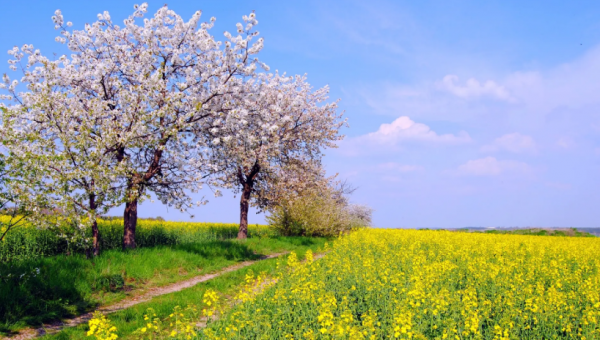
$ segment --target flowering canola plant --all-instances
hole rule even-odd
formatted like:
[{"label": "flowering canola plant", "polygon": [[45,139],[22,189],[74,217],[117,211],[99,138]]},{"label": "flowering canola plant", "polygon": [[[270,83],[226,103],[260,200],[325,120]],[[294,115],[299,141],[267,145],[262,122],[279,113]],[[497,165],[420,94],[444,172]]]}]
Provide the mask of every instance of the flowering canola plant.
[{"label": "flowering canola plant", "polygon": [[89,330],[86,334],[89,337],[94,337],[98,340],[116,340],[118,337],[116,333],[117,330],[116,327],[112,326],[110,321],[100,312],[96,311],[94,314],[92,319],[88,322]]},{"label": "flowering canola plant", "polygon": [[337,239],[323,259],[302,263],[294,262],[274,286],[234,307],[199,333],[200,337],[210,339],[498,339],[600,339],[600,238],[571,238],[463,233],[435,231],[365,229]]},{"label": "flowering canola plant", "polygon": [[148,308],[147,312],[144,316],[145,326],[135,331],[133,336],[137,339],[192,339],[197,336],[196,329],[196,321],[199,315],[195,305],[188,305],[184,310],[179,306],[174,307],[173,312],[164,320],[159,319],[153,308]]},{"label": "flowering canola plant", "polygon": [[[138,224],[141,229],[146,229],[159,228],[167,231],[187,233],[205,232],[210,231],[221,232],[230,231],[233,236],[237,231],[240,225],[237,223],[224,223],[202,222],[167,221],[139,220]],[[252,235],[267,236],[275,236],[273,229],[267,225],[252,224],[250,227]],[[119,219],[119,226],[122,227],[122,223]]]}]

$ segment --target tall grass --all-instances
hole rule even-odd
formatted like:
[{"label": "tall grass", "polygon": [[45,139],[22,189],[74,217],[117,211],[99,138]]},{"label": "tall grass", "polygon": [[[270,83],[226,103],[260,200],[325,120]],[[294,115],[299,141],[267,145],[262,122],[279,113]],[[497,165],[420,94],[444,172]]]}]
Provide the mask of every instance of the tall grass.
[{"label": "tall grass", "polygon": [[[47,256],[80,254],[85,252],[86,244],[79,241],[73,242],[71,236],[75,234],[75,228],[65,225],[50,229],[38,229],[31,225],[26,225],[10,231],[0,244],[0,262],[11,262],[29,260]],[[139,220],[136,232],[136,242],[139,247],[168,246],[190,243],[213,241],[231,239],[236,237],[239,228],[239,224],[225,223],[175,222],[151,220]],[[122,245],[123,229],[123,220],[119,219],[99,220],[100,246],[101,250],[119,249]],[[249,227],[249,236],[274,236],[275,232],[266,226],[255,225]]]}]

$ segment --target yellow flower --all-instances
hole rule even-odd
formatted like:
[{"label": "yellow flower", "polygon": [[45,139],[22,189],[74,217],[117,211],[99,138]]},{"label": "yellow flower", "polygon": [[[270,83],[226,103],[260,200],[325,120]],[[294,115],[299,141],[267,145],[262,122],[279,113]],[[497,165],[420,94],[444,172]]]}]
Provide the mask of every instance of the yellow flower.
[{"label": "yellow flower", "polygon": [[94,336],[98,340],[114,340],[118,338],[116,334],[117,328],[111,325],[111,322],[104,315],[97,311],[93,314],[93,318],[88,321],[89,331],[85,334],[88,336]]},{"label": "yellow flower", "polygon": [[[273,338],[279,335],[301,334],[308,339],[324,336],[357,339],[397,338],[402,339],[459,339],[463,338],[501,340],[524,338],[575,338],[598,339],[600,335],[600,255],[600,239],[431,231],[365,229],[337,238],[322,259],[311,263],[309,251],[303,264],[293,253],[288,258],[288,266],[280,269],[276,282],[267,290],[256,284],[258,277],[247,277],[238,297],[239,306],[221,315],[219,323],[211,324],[202,331],[209,339],[227,339],[243,328],[247,338]],[[207,292],[203,298],[212,303]]]}]

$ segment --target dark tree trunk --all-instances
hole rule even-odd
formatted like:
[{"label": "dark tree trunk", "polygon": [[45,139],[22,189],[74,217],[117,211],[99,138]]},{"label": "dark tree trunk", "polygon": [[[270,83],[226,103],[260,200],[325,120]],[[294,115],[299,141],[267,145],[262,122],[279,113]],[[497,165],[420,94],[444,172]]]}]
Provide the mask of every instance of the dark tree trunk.
[{"label": "dark tree trunk", "polygon": [[136,249],[135,233],[137,222],[137,211],[138,201],[136,197],[135,199],[130,202],[126,202],[124,213],[124,228],[123,245],[123,249]]},{"label": "dark tree trunk", "polygon": [[255,179],[261,169],[257,160],[250,170],[250,173],[245,174],[246,168],[242,169],[240,166],[238,169],[238,178],[239,182],[243,187],[240,203],[240,225],[237,239],[246,239],[248,236],[248,219],[249,203],[254,184]]},{"label": "dark tree trunk", "polygon": [[94,257],[98,256],[100,252],[99,237],[99,233],[98,226],[96,218],[93,222],[92,227],[92,234],[93,240],[92,253]]},{"label": "dark tree trunk", "polygon": [[241,196],[240,205],[240,225],[238,234],[237,239],[246,239],[248,235],[248,220],[249,202],[251,194],[252,188],[251,183],[245,182]]},{"label": "dark tree trunk", "polygon": [[[137,208],[138,202],[137,197],[134,200],[127,202],[126,201],[123,218],[124,226],[124,231],[122,244],[123,250],[128,249],[136,249],[135,234],[137,222]],[[120,147],[117,151],[117,159],[120,163],[124,160],[125,156],[125,147]],[[127,193],[129,196],[132,192],[133,186],[133,181],[135,180],[135,176],[128,182],[127,189]]]},{"label": "dark tree trunk", "polygon": [[[154,176],[160,173],[161,169],[161,162],[163,151],[161,147],[160,147],[154,150],[154,154],[153,159],[148,169],[143,175],[138,173],[132,175],[128,184],[127,191],[129,195],[134,194],[136,198],[126,203],[124,213],[124,226],[123,249],[135,249],[136,247],[135,237],[137,221],[137,214],[138,198],[141,193],[143,193],[149,182]],[[119,161],[123,160],[124,153],[124,149],[119,150]],[[169,138],[165,138],[159,146],[164,146],[168,142]],[[163,121],[163,118],[161,118],[161,125]]]},{"label": "dark tree trunk", "polygon": [[[92,254],[94,257],[98,256],[100,251],[99,242],[99,232],[98,227],[97,220],[94,216],[94,218],[91,229],[92,231]],[[96,205],[95,198],[95,194],[94,196],[93,194],[89,196],[89,207],[91,211],[95,211],[97,207]]]}]

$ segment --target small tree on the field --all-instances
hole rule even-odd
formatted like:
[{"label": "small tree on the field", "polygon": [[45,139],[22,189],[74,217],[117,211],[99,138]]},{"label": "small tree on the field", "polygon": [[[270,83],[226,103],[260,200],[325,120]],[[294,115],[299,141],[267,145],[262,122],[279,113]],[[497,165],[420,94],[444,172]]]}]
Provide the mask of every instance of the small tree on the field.
[{"label": "small tree on the field", "polygon": [[308,185],[298,192],[288,191],[284,193],[277,203],[269,207],[267,221],[281,233],[287,235],[332,236],[361,227],[366,227],[371,225],[372,208],[364,205],[351,204],[348,197],[355,189],[349,186],[347,182],[334,181],[334,179],[321,177],[312,185]]},{"label": "small tree on the field", "polygon": [[[320,163],[323,148],[336,147],[335,142],[344,137],[339,134],[339,128],[346,123],[336,111],[337,103],[326,103],[328,91],[327,86],[314,92],[303,76],[287,77],[261,74],[253,84],[254,88],[253,93],[235,98],[234,109],[226,121],[217,120],[213,123],[211,152],[215,166],[220,170],[210,181],[217,186],[231,189],[240,194],[240,225],[238,238],[247,238],[248,210],[251,203],[263,208],[268,201],[269,188],[275,183],[285,180],[285,176],[292,174],[298,177],[298,181],[309,180],[314,174],[314,164]],[[293,167],[294,171],[288,171]]]},{"label": "small tree on the field", "polygon": [[214,22],[199,24],[200,12],[196,12],[188,22],[164,6],[151,18],[138,25],[148,6],[143,3],[121,26],[112,22],[108,11],[98,15],[99,20],[80,31],[69,31],[70,23],[65,23],[59,10],[53,18],[62,35],[56,41],[66,43],[72,54],[53,61],[42,56],[29,45],[13,50],[15,60],[11,61],[15,69],[25,54],[29,55],[24,71],[29,92],[23,95],[24,100],[7,109],[16,117],[15,122],[31,130],[52,129],[43,138],[47,140],[61,140],[40,148],[39,157],[55,157],[55,148],[61,161],[73,168],[82,167],[81,171],[62,181],[72,183],[76,177],[76,186],[55,194],[89,196],[89,209],[94,212],[101,196],[106,207],[115,202],[125,202],[123,248],[134,248],[138,204],[152,192],[164,203],[186,211],[193,203],[188,193],[200,189],[203,173],[211,171],[203,155],[209,120],[224,119],[232,109],[230,97],[247,92],[245,77],[252,76],[259,62],[251,57],[262,49],[262,39],[250,44],[257,33],[251,30],[257,23],[254,13],[244,17],[245,25],[237,24],[238,35],[225,34],[227,40],[223,45],[208,33]]},{"label": "small tree on the field", "polygon": [[[99,255],[99,232],[97,224],[97,216],[122,203],[123,187],[117,179],[125,173],[113,160],[110,148],[118,139],[114,134],[104,132],[105,117],[104,102],[84,100],[88,95],[78,87],[72,87],[70,83],[85,82],[85,78],[78,79],[76,71],[56,67],[63,59],[53,62],[43,57],[29,45],[25,45],[20,51],[16,48],[9,52],[16,58],[11,61],[15,67],[25,54],[29,54],[28,66],[37,65],[33,70],[26,69],[23,80],[29,91],[17,93],[17,81],[11,82],[5,74],[3,86],[11,95],[4,95],[3,99],[14,100],[17,104],[7,107],[0,103],[2,111],[0,133],[0,138],[7,155],[5,159],[7,168],[11,171],[12,179],[6,183],[14,197],[18,198],[22,205],[29,205],[30,217],[38,227],[65,223],[75,226],[84,240],[87,229],[92,228],[92,255]],[[65,76],[70,73],[71,78]]]}]

